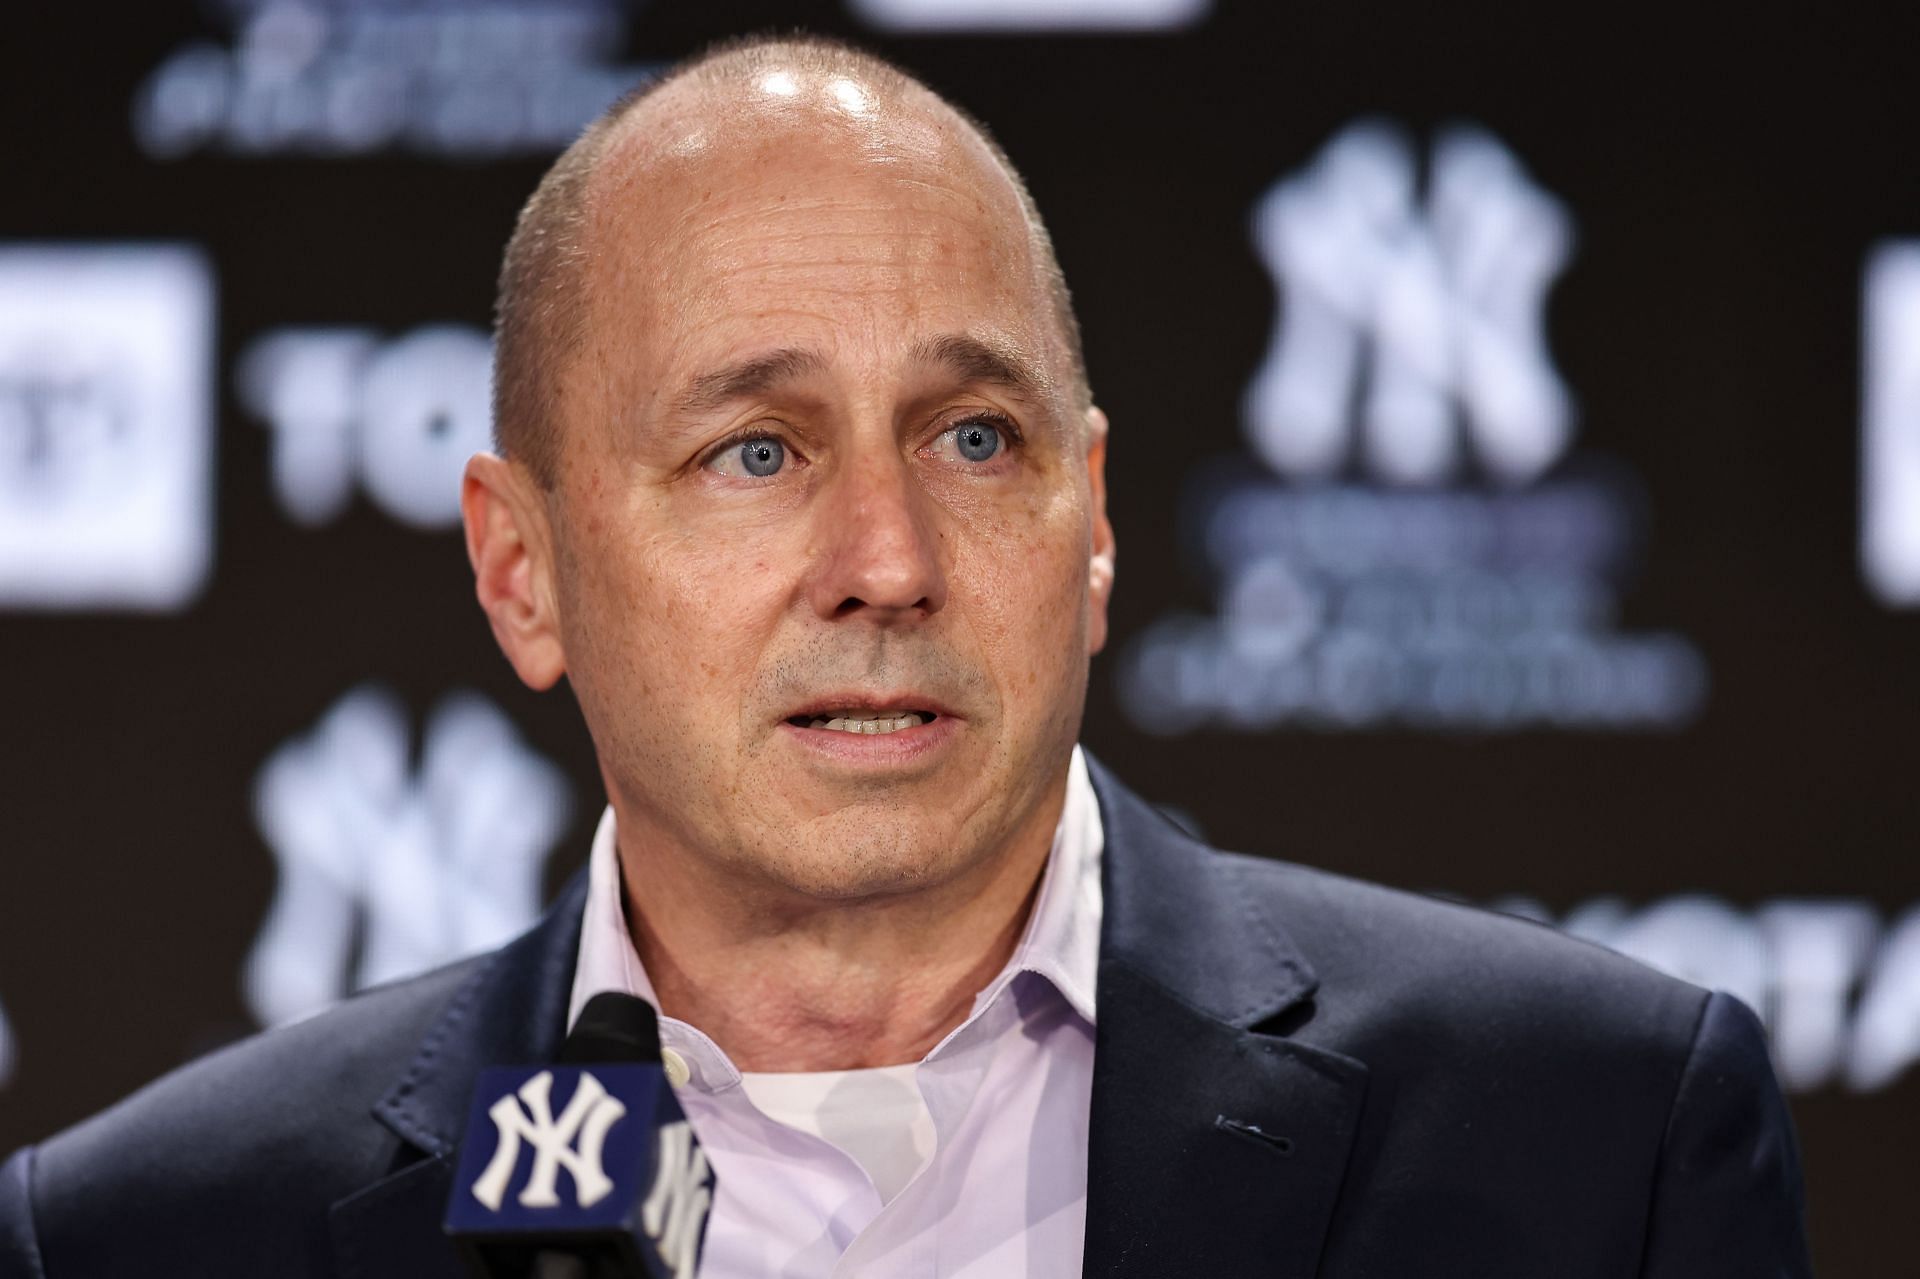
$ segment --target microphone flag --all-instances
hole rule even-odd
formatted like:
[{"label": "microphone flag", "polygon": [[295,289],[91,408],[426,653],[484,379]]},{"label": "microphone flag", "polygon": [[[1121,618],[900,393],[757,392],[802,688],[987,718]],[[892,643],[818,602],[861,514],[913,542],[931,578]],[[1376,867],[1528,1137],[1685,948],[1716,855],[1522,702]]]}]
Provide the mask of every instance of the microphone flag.
[{"label": "microphone flag", "polygon": [[480,1076],[459,1157],[444,1228],[461,1246],[477,1274],[488,1279],[557,1273],[608,1278],[693,1279],[716,1181],[659,1065],[628,1062],[487,1068]]}]

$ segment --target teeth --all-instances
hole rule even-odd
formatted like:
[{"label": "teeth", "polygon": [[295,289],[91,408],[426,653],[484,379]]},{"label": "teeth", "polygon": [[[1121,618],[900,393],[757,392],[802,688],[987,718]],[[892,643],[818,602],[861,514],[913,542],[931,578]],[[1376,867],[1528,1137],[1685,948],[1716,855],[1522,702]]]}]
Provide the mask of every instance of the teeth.
[{"label": "teeth", "polygon": [[895,713],[885,712],[847,712],[829,717],[815,717],[810,724],[810,728],[865,734],[883,734],[921,725],[929,718],[914,712]]}]

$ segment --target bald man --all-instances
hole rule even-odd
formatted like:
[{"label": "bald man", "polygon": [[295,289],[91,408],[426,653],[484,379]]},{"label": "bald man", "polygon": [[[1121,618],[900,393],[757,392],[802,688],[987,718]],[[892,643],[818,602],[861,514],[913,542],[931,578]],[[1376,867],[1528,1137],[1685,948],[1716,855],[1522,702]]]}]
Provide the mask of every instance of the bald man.
[{"label": "bald man", "polygon": [[541,182],[508,246],[497,319],[497,453],[472,460],[462,499],[479,604],[520,679],[542,690],[567,677],[592,738],[608,800],[588,869],[531,934],[497,953],[382,990],[199,1062],[0,1169],[0,1259],[9,1275],[456,1275],[440,1226],[466,1106],[483,1066],[549,1060],[589,997],[612,990],[657,1008],[667,1077],[718,1177],[701,1275],[1053,1279],[1063,1276],[1793,1276],[1807,1273],[1794,1140],[1755,1019],[1740,1006],[1535,927],[1193,843],[1077,748],[1090,659],[1104,643],[1116,548],[1105,505],[1106,420],[1093,404],[1065,282],[1024,183],[982,129],[894,67],[836,44],[786,40],[733,44],[682,67],[596,123]]}]

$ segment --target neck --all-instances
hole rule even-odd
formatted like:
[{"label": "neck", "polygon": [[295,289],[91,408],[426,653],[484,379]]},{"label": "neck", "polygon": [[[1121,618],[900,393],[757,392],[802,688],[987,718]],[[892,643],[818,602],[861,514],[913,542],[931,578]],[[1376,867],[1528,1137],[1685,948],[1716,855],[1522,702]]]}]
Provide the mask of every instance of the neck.
[{"label": "neck", "polygon": [[[974,997],[1006,966],[1030,916],[1064,800],[1064,777],[1015,836],[954,879],[923,889],[859,899],[820,901],[777,890],[752,892],[702,859],[676,855],[644,836],[629,842],[623,820],[620,852],[630,933],[662,1013],[697,1026],[747,1072],[798,1072],[863,1068],[917,1062],[971,1014]],[[648,909],[648,903],[672,902],[671,910]]]}]

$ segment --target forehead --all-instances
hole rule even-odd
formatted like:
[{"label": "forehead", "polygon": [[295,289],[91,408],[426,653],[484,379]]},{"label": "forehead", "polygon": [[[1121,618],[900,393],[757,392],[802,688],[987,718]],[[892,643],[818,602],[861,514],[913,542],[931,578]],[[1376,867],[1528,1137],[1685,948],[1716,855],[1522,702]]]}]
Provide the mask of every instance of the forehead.
[{"label": "forehead", "polygon": [[888,93],[850,77],[775,71],[744,83],[665,91],[643,106],[599,164],[587,198],[585,271],[588,345],[616,365],[640,366],[658,383],[754,345],[816,347],[832,355],[904,351],[938,334],[958,332],[1034,350],[1050,367],[1055,342],[1032,229],[1013,183],[978,137],[940,105]]}]

